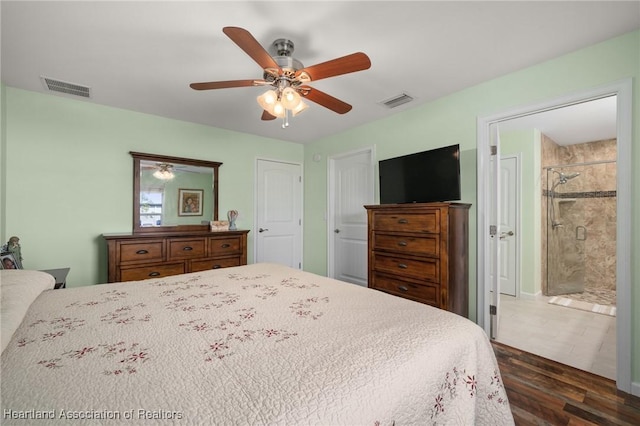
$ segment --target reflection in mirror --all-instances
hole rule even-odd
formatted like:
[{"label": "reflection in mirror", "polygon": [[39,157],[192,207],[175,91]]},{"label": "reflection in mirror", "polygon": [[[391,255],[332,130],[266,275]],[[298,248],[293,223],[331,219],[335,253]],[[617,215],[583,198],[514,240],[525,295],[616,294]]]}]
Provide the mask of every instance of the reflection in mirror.
[{"label": "reflection in mirror", "polygon": [[222,163],[174,157],[161,156],[131,152],[134,159],[134,233],[141,233],[165,231],[207,230],[209,221],[218,219],[217,193],[218,168]]}]

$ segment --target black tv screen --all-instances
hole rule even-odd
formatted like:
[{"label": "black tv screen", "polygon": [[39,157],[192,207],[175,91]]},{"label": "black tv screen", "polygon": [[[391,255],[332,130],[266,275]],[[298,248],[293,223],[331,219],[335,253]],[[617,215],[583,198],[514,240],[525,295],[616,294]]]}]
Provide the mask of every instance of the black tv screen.
[{"label": "black tv screen", "polygon": [[449,146],[393,158],[379,161],[380,204],[420,203],[461,200],[459,144]]}]

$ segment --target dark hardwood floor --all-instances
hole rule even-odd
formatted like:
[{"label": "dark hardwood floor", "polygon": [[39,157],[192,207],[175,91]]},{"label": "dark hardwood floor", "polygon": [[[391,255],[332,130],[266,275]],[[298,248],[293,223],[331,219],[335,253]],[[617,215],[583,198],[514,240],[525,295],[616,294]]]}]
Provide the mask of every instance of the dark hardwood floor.
[{"label": "dark hardwood floor", "polygon": [[509,400],[516,425],[640,425],[640,398],[617,390],[614,381],[519,350],[496,342],[492,342]]}]

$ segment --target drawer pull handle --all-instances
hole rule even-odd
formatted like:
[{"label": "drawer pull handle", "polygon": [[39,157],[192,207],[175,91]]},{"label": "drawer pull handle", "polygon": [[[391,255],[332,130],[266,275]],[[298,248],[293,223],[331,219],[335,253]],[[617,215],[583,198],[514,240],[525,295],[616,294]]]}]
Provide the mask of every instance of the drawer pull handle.
[{"label": "drawer pull handle", "polygon": [[230,246],[230,244],[224,243],[226,244],[222,244],[221,247],[222,248],[229,248]]},{"label": "drawer pull handle", "polygon": [[409,267],[406,264],[400,263],[399,262],[398,267],[402,269],[406,269]]},{"label": "drawer pull handle", "polygon": [[140,255],[147,254],[148,254],[148,251],[146,250],[143,249],[139,250],[135,253]]},{"label": "drawer pull handle", "polygon": [[407,242],[405,241],[402,241],[398,242],[398,245],[402,247],[406,247],[407,246]]},{"label": "drawer pull handle", "polygon": [[409,291],[409,289],[405,286],[398,286],[398,289],[405,292]]},{"label": "drawer pull handle", "polygon": [[398,223],[403,224],[407,224],[408,222],[408,220],[406,219],[402,218],[398,220]]},{"label": "drawer pull handle", "polygon": [[212,269],[218,269],[222,267],[221,265],[217,264],[216,264],[212,266]]},{"label": "drawer pull handle", "polygon": [[160,272],[156,272],[158,271],[149,273],[149,275],[147,276],[154,277],[159,276],[160,274]]},{"label": "drawer pull handle", "polygon": [[186,246],[181,250],[185,251],[189,251],[193,250],[193,248],[189,246]]}]

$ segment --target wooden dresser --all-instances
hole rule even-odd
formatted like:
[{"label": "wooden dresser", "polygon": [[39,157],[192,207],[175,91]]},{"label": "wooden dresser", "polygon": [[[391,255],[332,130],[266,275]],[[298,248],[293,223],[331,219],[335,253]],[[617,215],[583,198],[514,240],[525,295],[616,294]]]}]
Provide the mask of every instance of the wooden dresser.
[{"label": "wooden dresser", "polygon": [[237,231],[211,232],[192,232],[141,234],[126,233],[118,234],[102,234],[107,242],[108,254],[108,282],[132,281],[180,274],[234,266],[247,265],[247,238],[248,230]]},{"label": "wooden dresser", "polygon": [[366,206],[368,217],[368,287],[427,304],[468,317],[468,215],[470,204],[454,203],[426,203],[424,204],[391,204]]}]

